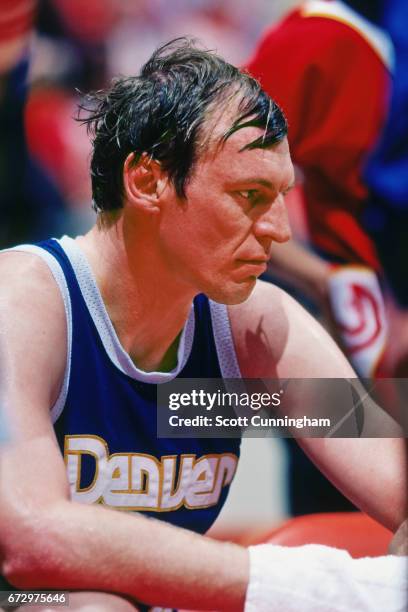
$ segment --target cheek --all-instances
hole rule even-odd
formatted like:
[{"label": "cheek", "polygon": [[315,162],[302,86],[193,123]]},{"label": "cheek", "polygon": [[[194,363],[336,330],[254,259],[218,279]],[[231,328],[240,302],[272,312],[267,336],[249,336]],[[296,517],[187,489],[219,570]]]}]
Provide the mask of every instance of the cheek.
[{"label": "cheek", "polygon": [[200,256],[208,262],[214,259],[225,257],[235,251],[242,243],[250,232],[252,222],[234,199],[229,195],[204,186],[198,191],[196,187],[188,189],[187,196],[187,202],[178,202],[176,206],[166,212],[163,218],[162,227],[166,243],[172,250],[185,249],[185,254],[191,257]]}]

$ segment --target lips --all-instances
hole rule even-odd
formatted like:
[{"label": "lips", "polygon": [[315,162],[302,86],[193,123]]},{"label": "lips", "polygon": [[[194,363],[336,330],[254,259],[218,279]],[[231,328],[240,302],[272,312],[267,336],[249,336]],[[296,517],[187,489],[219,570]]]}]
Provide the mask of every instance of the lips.
[{"label": "lips", "polygon": [[263,265],[267,265],[269,258],[263,257],[259,257],[261,258],[241,258],[236,261],[240,264],[244,264],[259,265],[257,266]]},{"label": "lips", "polygon": [[252,252],[244,253],[246,252],[237,253],[238,257],[237,256],[237,261],[241,262],[250,263],[267,263],[270,259],[271,253],[270,255],[269,251],[260,250],[257,252]]},{"label": "lips", "polygon": [[240,263],[257,264],[255,265],[267,264],[268,259],[240,259],[238,260]]},{"label": "lips", "polygon": [[247,268],[249,273],[259,275],[267,269],[267,261],[269,260],[265,259],[238,259],[238,265]]}]

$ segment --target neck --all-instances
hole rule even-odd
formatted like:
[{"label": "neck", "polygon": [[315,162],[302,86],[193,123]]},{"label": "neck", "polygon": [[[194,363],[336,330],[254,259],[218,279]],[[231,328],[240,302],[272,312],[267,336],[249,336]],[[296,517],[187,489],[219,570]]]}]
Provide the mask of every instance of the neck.
[{"label": "neck", "polygon": [[137,367],[145,371],[167,371],[176,367],[178,342],[179,336],[188,318],[194,293],[191,288],[177,282],[160,257],[148,236],[138,235],[126,236],[123,222],[120,218],[114,225],[107,227],[95,227],[86,235],[77,239],[90,264],[112,323],[124,349],[130,356]]}]

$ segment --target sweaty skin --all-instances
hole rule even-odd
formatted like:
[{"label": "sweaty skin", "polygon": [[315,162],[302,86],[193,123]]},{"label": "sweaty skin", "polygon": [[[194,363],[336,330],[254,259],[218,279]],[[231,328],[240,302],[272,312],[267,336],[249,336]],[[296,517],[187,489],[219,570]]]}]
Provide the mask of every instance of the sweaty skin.
[{"label": "sweaty skin", "polygon": [[[194,296],[201,292],[230,305],[231,326],[239,363],[245,377],[281,377],[354,376],[350,366],[329,336],[303,309],[278,288],[255,281],[264,269],[273,243],[287,240],[289,233],[283,196],[293,182],[293,171],[286,141],[269,149],[241,150],[243,145],[262,134],[261,130],[250,128],[238,131],[211,157],[199,160],[187,188],[187,200],[180,200],[158,163],[144,159],[136,165],[129,156],[124,168],[124,209],[108,223],[99,224],[77,242],[87,256],[120,341],[138,367],[148,371],[172,366],[176,344]],[[83,506],[70,500],[64,464],[48,414],[62,385],[66,355],[66,328],[64,307],[52,274],[36,256],[18,253],[0,254],[0,273],[3,280],[0,307],[1,344],[4,351],[5,390],[14,441],[5,448],[1,466],[0,500],[1,573],[19,588],[51,588],[116,592],[155,606],[242,611],[248,582],[248,551],[238,546],[214,541],[179,528],[97,505]],[[397,526],[405,515],[406,495],[403,450],[399,440],[314,440],[303,441],[312,458],[353,500],[389,527]]]}]

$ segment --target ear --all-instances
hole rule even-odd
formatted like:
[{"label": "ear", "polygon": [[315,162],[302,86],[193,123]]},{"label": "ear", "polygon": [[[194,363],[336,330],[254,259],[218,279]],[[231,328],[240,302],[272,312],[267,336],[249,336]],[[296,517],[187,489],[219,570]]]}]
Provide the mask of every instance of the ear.
[{"label": "ear", "polygon": [[129,204],[142,210],[147,213],[156,214],[160,211],[160,195],[163,190],[163,172],[160,164],[145,153],[143,153],[137,161],[135,155],[132,151],[127,157],[124,163],[123,176],[123,181],[126,198]]}]

